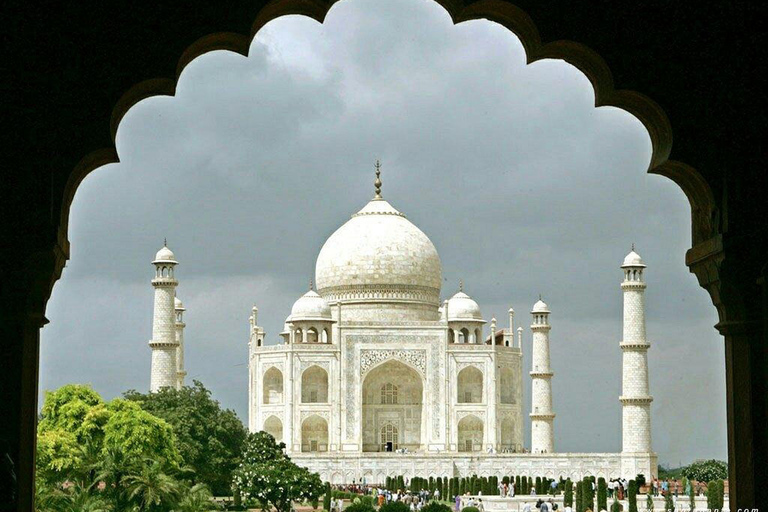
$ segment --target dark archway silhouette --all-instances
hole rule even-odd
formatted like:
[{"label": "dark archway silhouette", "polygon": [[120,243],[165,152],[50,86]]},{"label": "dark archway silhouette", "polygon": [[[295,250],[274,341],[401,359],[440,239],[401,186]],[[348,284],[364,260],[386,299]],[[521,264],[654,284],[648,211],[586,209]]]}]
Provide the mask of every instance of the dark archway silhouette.
[{"label": "dark archway silhouette", "polygon": [[[725,351],[731,507],[753,507],[757,503],[756,484],[768,479],[768,440],[765,435],[768,405],[768,294],[766,288],[768,253],[766,186],[762,110],[753,103],[762,96],[762,82],[752,79],[765,64],[764,8],[739,2],[704,4],[684,1],[648,4],[619,0],[609,3],[518,0],[438,0],[456,23],[483,17],[499,23],[519,35],[530,62],[547,57],[566,60],[584,72],[595,88],[596,105],[614,105],[635,115],[647,128],[654,148],[649,171],[667,176],[680,186],[691,203],[693,247],[686,254],[686,263],[709,293],[719,314],[718,330],[725,337]],[[0,247],[0,329],[2,333],[0,385],[0,436],[7,441],[18,474],[19,510],[32,510],[39,330],[45,323],[45,305],[69,255],[68,212],[78,185],[90,171],[118,159],[113,140],[120,120],[132,105],[149,96],[174,93],[176,79],[187,63],[203,53],[221,48],[245,54],[252,38],[262,25],[282,14],[304,14],[321,22],[335,0],[232,0],[225,5],[202,1],[110,3],[87,0],[74,4],[48,5],[9,3],[3,6],[6,35],[7,69],[13,70],[7,89],[4,141],[7,147],[2,202],[4,242]]]}]

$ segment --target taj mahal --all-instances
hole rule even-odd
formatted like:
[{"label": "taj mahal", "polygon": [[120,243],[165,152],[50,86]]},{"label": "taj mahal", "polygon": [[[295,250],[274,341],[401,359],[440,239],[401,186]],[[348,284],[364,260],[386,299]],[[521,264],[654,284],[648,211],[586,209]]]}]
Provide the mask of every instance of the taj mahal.
[{"label": "taj mahal", "polygon": [[[550,364],[550,307],[540,298],[531,306],[529,345],[522,326],[515,328],[515,311],[510,308],[503,325],[484,318],[478,305],[460,286],[442,301],[442,262],[430,238],[381,196],[380,167],[376,165],[375,196],[327,239],[317,256],[314,285],[294,303],[276,343],[268,341],[254,305],[249,319],[248,364],[248,426],[251,431],[264,430],[283,443],[292,459],[333,483],[382,483],[387,476],[421,477],[515,475],[581,478],[586,475],[632,478],[641,473],[648,478],[657,476],[657,455],[652,451],[649,384],[644,306],[644,263],[634,249],[623,260],[623,337],[618,342],[622,360],[622,447],[617,453],[560,453],[554,444],[556,417],[552,402],[554,372]],[[150,390],[184,385],[184,307],[176,296],[175,255],[165,245],[155,256],[155,289]],[[523,349],[533,354],[530,371],[531,411],[523,411]],[[524,413],[531,418],[530,449],[524,449]]]}]

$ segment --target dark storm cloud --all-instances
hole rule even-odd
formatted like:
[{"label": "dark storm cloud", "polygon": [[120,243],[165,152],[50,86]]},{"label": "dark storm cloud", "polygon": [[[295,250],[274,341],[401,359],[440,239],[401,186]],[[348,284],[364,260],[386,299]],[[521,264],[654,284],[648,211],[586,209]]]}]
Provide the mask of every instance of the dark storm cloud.
[{"label": "dark storm cloud", "polygon": [[[620,371],[621,301],[619,265],[633,241],[648,264],[648,315],[654,446],[664,463],[726,454],[722,342],[711,327],[717,321],[711,303],[684,266],[683,254],[690,245],[689,210],[683,193],[663,178],[646,174],[651,145],[643,126],[628,114],[613,108],[595,109],[591,83],[572,66],[553,60],[526,65],[521,43],[500,26],[481,20],[453,26],[444,10],[426,0],[348,0],[335,5],[323,26],[299,16],[273,21],[259,33],[247,58],[222,51],[204,55],[184,69],[176,97],[147,99],[129,112],[117,132],[121,164],[107,166],[88,177],[78,191],[71,216],[72,257],[47,311],[52,323],[43,330],[41,390],[72,382],[90,382],[108,398],[130,388],[148,388],[152,305],[151,260],[164,236],[181,261],[179,295],[187,307],[186,360],[190,377],[202,380],[223,403],[247,419],[247,317],[253,302],[260,307],[260,322],[274,342],[293,301],[307,289],[319,248],[329,235],[372,196],[372,164],[377,157],[383,160],[384,196],[430,236],[440,252],[444,268],[444,297],[454,293],[461,278],[486,315],[506,325],[506,309],[515,307],[518,325],[528,326],[531,305],[541,292],[553,311],[552,354],[556,441],[559,451],[620,450]],[[524,359],[526,411],[530,408],[529,349]]]}]

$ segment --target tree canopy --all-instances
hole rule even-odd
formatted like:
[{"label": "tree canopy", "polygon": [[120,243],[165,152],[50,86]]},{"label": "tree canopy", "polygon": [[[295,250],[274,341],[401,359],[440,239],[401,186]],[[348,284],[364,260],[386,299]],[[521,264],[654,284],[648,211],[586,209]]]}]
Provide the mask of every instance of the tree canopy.
[{"label": "tree canopy", "polygon": [[38,448],[37,465],[40,476],[52,484],[66,480],[81,480],[90,478],[92,471],[90,467],[96,458],[100,458],[111,452],[119,452],[125,462],[138,462],[148,457],[160,459],[176,467],[182,463],[171,426],[167,422],[144,411],[136,404],[120,399],[105,403],[97,393],[87,386],[70,384],[52,392],[47,392],[38,429]]},{"label": "tree canopy", "polygon": [[725,462],[712,459],[711,460],[697,461],[683,468],[682,469],[682,475],[691,480],[695,480],[701,482],[708,482],[714,480],[728,478],[728,468]]},{"label": "tree canopy", "polygon": [[194,470],[198,481],[207,484],[216,495],[228,495],[230,491],[232,472],[238,465],[247,431],[234,411],[222,409],[218,401],[212,399],[210,391],[200,382],[195,380],[192,386],[186,386],[179,390],[171,388],[162,388],[159,392],[146,394],[131,390],[123,394],[126,399],[139,405],[143,410],[168,422],[171,426],[176,437],[178,449],[186,464]]},{"label": "tree canopy", "polygon": [[296,465],[283,451],[285,444],[276,443],[274,437],[265,432],[261,431],[249,435],[246,441],[241,464],[234,472],[233,483],[240,491],[246,501],[260,503],[264,509],[273,505],[277,512],[286,512],[290,510],[292,502],[317,500],[324,493],[324,487],[318,475]]}]

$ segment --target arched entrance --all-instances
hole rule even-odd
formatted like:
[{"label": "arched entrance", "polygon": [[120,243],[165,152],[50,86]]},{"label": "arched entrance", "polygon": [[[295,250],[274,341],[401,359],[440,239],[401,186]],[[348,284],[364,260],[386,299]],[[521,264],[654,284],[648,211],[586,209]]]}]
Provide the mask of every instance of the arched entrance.
[{"label": "arched entrance", "polygon": [[283,376],[281,371],[274,367],[272,367],[264,373],[263,380],[263,404],[277,404],[283,402]]},{"label": "arched entrance", "polygon": [[363,384],[362,447],[364,452],[392,451],[400,448],[406,448],[411,451],[420,450],[423,409],[423,379],[417,371],[402,362],[390,360],[371,370],[366,376]]},{"label": "arched entrance", "polygon": [[457,380],[457,403],[481,403],[483,400],[483,374],[480,370],[473,366],[468,366],[459,372]]},{"label": "arched entrance", "polygon": [[302,403],[328,403],[328,374],[326,370],[318,366],[314,365],[303,372],[301,383],[301,399]]},{"label": "arched entrance", "polygon": [[312,415],[305,419],[301,426],[301,452],[324,452],[328,450],[328,424],[325,419],[317,415]]},{"label": "arched entrance", "polygon": [[482,451],[483,444],[484,426],[483,421],[475,415],[468,415],[461,419],[458,424],[458,452],[475,452]]},{"label": "arched entrance", "polygon": [[268,417],[264,423],[263,430],[272,436],[278,444],[283,441],[283,427],[282,423],[280,419],[273,415]]}]

